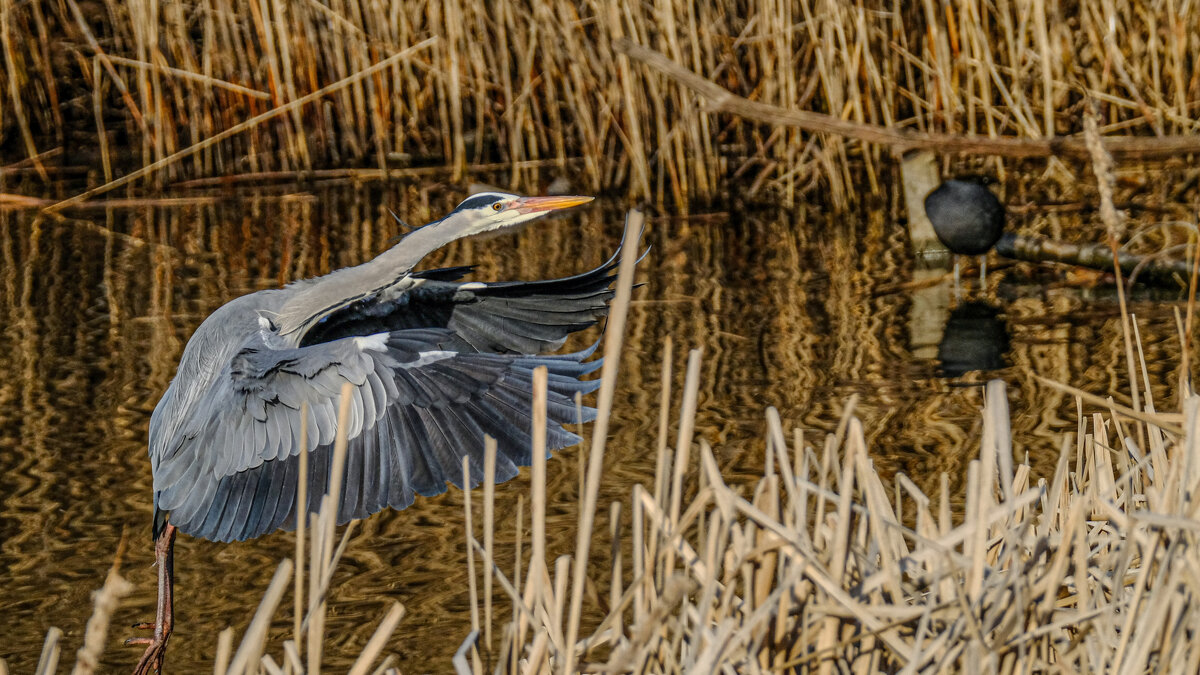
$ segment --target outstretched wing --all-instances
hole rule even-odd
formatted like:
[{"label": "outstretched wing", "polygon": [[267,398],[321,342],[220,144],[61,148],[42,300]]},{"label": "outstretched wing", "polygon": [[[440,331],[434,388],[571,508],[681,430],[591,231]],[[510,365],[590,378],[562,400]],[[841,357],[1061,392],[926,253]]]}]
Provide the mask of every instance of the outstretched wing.
[{"label": "outstretched wing", "polygon": [[412,283],[382,291],[390,296],[371,295],[349,304],[323,318],[308,329],[301,342],[303,346],[351,336],[418,328],[450,328],[456,335],[446,346],[454,350],[517,354],[536,354],[552,351],[560,347],[570,333],[589,327],[607,312],[607,303],[614,293],[610,288],[619,252],[594,270],[566,278],[526,282],[456,282],[456,278],[470,268],[452,268],[413,274]]},{"label": "outstretched wing", "polygon": [[[155,460],[155,497],[157,510],[170,513],[170,521],[187,534],[223,541],[248,539],[295,523],[301,403],[308,403],[308,511],[315,511],[328,488],[329,465],[337,426],[337,407],[343,382],[354,385],[347,434],[350,440],[338,522],[361,518],[387,507],[405,508],[419,495],[441,494],[449,483],[462,487],[461,457],[468,455],[473,483],[482,478],[484,434],[498,439],[496,481],[508,480],[530,461],[532,370],[541,364],[549,369],[548,449],[563,448],[580,440],[562,427],[576,420],[575,393],[593,391],[599,382],[578,379],[598,367],[599,360],[583,363],[592,351],[550,356],[468,353],[447,349],[455,335],[448,329],[411,329],[347,338],[291,349],[268,349],[259,335],[248,342],[190,410],[192,417],[172,439],[154,439],[161,428],[151,428],[152,447],[161,448]],[[583,408],[585,421],[594,416],[593,409]]]}]

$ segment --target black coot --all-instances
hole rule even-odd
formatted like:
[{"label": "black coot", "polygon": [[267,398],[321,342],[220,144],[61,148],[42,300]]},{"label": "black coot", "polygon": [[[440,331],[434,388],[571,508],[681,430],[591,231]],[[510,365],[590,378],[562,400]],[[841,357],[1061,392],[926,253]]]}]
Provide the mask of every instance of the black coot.
[{"label": "black coot", "polygon": [[951,179],[944,182],[927,196],[924,203],[927,216],[938,238],[952,253],[959,255],[984,255],[993,247],[1002,235],[1006,211],[997,197],[983,184],[971,180]]}]

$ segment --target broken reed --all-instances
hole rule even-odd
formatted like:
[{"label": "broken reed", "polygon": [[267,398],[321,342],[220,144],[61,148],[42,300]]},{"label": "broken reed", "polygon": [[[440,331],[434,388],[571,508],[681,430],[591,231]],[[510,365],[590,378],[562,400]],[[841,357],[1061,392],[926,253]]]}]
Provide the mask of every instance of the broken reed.
[{"label": "broken reed", "polygon": [[[679,432],[673,453],[661,435],[652,486],[635,485],[627,503],[612,503],[610,532],[588,532],[597,544],[606,535],[613,541],[605,572],[593,557],[589,574],[610,579],[608,590],[599,589],[603,618],[578,640],[569,639],[565,608],[577,606],[565,580],[582,557],[565,555],[554,560],[552,576],[535,552],[525,579],[490,564],[495,551],[470,535],[471,549],[505,595],[512,612],[496,643],[474,630],[460,649],[459,673],[471,673],[465,654],[495,673],[874,672],[1195,672],[1200,664],[1200,596],[1193,573],[1200,564],[1200,529],[1195,520],[1200,473],[1200,396],[1188,395],[1182,413],[1155,413],[1152,398],[1140,412],[1064,387],[1080,397],[1078,432],[1065,435],[1053,477],[1036,479],[1028,462],[1014,465],[1006,386],[996,379],[986,386],[980,454],[968,466],[966,503],[951,508],[948,477],[943,473],[940,494],[927,495],[902,473],[887,485],[874,468],[852,397],[835,432],[819,440],[796,429],[789,436],[774,408],[768,410],[763,476],[748,490],[725,484],[712,449],[702,437],[694,445],[689,423],[699,382],[699,351],[692,351],[684,387]],[[488,617],[496,612],[489,593],[477,600]],[[671,382],[669,343],[662,378]],[[535,483],[532,510],[543,509]],[[1084,399],[1102,406],[1084,415]],[[533,541],[545,536],[534,526]]]},{"label": "broken reed", "polygon": [[[48,181],[90,166],[92,186],[175,156],[140,180],[159,187],[190,178],[244,174],[283,179],[330,167],[361,166],[369,178],[408,163],[447,166],[457,179],[472,165],[496,162],[510,171],[510,188],[538,192],[542,168],[567,176],[585,193],[623,188],[631,197],[712,200],[734,180],[749,197],[776,195],[788,203],[818,185],[837,207],[855,199],[855,184],[877,190],[882,153],[836,138],[705,113],[694,95],[614,50],[619,38],[650,47],[742,96],[790,109],[816,111],[861,123],[955,133],[1028,137],[1078,133],[1084,94],[1100,102],[1102,133],[1146,135],[1195,134],[1200,87],[1200,6],[1168,0],[1110,0],[1080,5],[1055,1],[979,3],[807,0],[791,3],[684,2],[501,0],[497,2],[328,0],[311,2],[207,0],[203,2],[38,0],[7,5],[0,21],[0,127],[9,175],[35,174]],[[388,62],[432,37],[433,43]]]}]

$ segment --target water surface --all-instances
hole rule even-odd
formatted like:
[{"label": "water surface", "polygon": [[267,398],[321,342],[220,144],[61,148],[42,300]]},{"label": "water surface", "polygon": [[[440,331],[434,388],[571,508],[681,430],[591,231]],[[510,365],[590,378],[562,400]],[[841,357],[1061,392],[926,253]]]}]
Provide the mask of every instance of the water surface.
[{"label": "water surface", "polygon": [[[0,211],[0,488],[0,654],[16,672],[32,671],[46,630],[53,624],[65,630],[64,662],[78,648],[92,600],[125,536],[122,572],[137,588],[117,612],[103,666],[128,669],[141,651],[120,647],[127,625],[153,617],[155,582],[150,541],[151,477],[145,446],[149,414],[170,380],[186,339],[206,315],[234,296],[368,260],[403,230],[384,207],[418,224],[445,212],[463,195],[434,186],[400,185],[385,189],[341,186],[280,194],[233,193],[177,205],[76,210],[66,221],[37,217],[30,211]],[[626,498],[632,485],[652,477],[663,342],[673,339],[677,388],[688,348],[704,349],[698,432],[712,444],[729,483],[748,484],[762,468],[765,406],[777,406],[787,426],[803,428],[812,444],[834,426],[853,394],[877,464],[887,475],[903,470],[933,496],[943,471],[958,495],[979,441],[980,381],[999,376],[1010,384],[1015,446],[1043,472],[1053,469],[1063,431],[1075,429],[1074,400],[1034,384],[1033,372],[1098,393],[1127,392],[1120,325],[1112,293],[1030,282],[1020,268],[994,275],[986,298],[1010,331],[1003,369],[942,378],[937,356],[951,295],[944,286],[914,293],[896,285],[913,276],[904,228],[886,208],[833,219],[812,210],[788,213],[716,212],[690,218],[652,216],[646,238],[652,249],[639,270],[644,286],[635,291],[600,503]],[[470,630],[460,491],[453,489],[401,512],[380,513],[363,523],[338,571],[330,604],[328,662],[343,666],[358,652],[393,598],[409,610],[390,646],[404,672],[447,671],[451,654]],[[242,631],[280,559],[293,553],[293,535],[281,532],[252,542],[217,544],[182,536],[177,546],[177,626],[168,664],[180,673],[209,669],[218,631],[230,625]],[[615,205],[597,204],[507,237],[456,243],[430,257],[425,266],[476,264],[478,280],[533,279],[578,273],[607,259],[621,237],[623,212]],[[1171,408],[1179,354],[1173,302],[1145,295],[1133,299],[1158,408]],[[581,451],[570,448],[549,461],[549,557],[572,551]],[[518,496],[528,492],[528,470],[497,490],[498,541],[509,570]],[[276,639],[291,629],[290,609],[278,614]],[[584,345],[600,335],[594,328],[571,344]],[[602,508],[596,530],[608,532],[607,508]]]}]

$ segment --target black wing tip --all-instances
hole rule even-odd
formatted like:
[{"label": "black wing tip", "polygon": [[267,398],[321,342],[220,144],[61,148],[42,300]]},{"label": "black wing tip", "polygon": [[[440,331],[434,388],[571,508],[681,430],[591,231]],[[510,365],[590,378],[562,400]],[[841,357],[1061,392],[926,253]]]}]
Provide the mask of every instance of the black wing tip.
[{"label": "black wing tip", "polygon": [[446,281],[450,282],[460,280],[467,275],[475,271],[477,265],[468,265],[464,266],[457,266],[418,271],[410,273],[410,277],[437,281]]},{"label": "black wing tip", "polygon": [[[527,281],[486,282],[483,287],[474,291],[478,295],[483,296],[494,295],[501,296],[547,294],[558,292],[567,292],[584,288],[608,287],[616,278],[615,270],[618,268],[623,247],[619,245],[610,257],[598,266],[577,274],[559,278]],[[637,257],[635,264],[640,264],[649,254],[652,247],[648,245]]]}]

